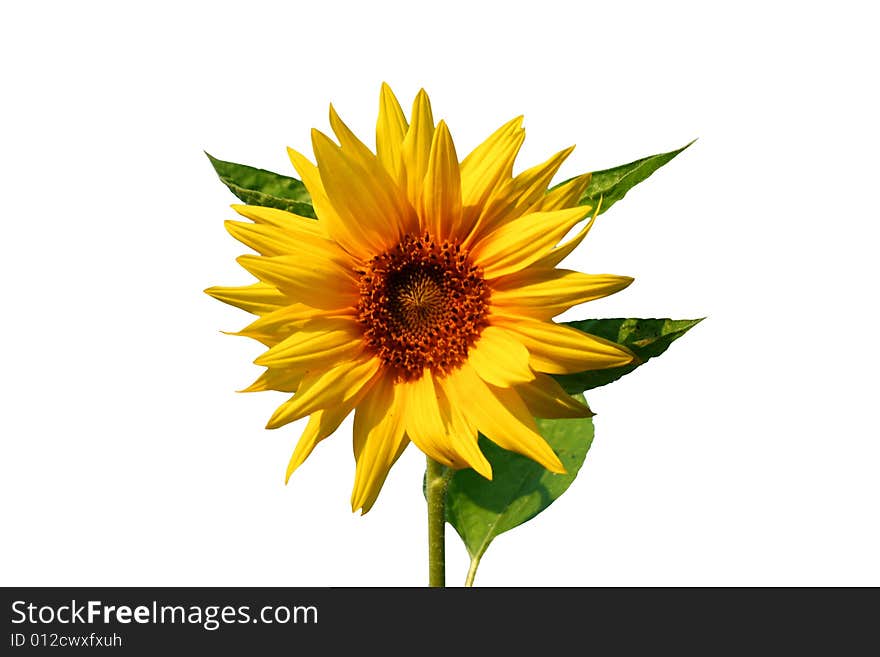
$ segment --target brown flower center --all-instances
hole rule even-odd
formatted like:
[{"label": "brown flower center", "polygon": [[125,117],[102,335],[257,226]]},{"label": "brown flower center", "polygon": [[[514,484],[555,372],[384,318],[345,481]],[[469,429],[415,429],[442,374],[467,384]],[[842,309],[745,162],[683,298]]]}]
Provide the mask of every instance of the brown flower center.
[{"label": "brown flower center", "polygon": [[427,234],[423,236],[407,236],[394,248],[369,260],[360,272],[358,318],[369,348],[387,365],[395,369],[398,380],[412,380],[421,377],[426,367],[439,374],[448,373],[461,365],[487,322],[489,291],[479,268],[472,264],[467,254],[456,241],[438,244]]}]

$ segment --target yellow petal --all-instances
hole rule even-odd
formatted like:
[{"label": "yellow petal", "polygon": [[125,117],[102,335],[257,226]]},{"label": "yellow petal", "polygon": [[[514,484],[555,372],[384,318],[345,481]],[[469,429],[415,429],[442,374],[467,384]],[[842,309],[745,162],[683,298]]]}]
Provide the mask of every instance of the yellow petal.
[{"label": "yellow petal", "polygon": [[299,215],[280,209],[262,206],[237,204],[230,206],[239,214],[258,224],[274,227],[283,231],[294,230],[298,235],[302,234],[319,238],[330,239],[325,229],[325,225],[321,221]]},{"label": "yellow petal", "polygon": [[359,299],[353,272],[347,272],[331,261],[309,253],[272,257],[256,256],[240,256],[237,260],[245,269],[260,279],[277,287],[288,295],[290,299],[314,307],[328,310],[349,308],[355,305]]},{"label": "yellow petal", "polygon": [[[243,329],[233,334],[258,340],[269,346],[274,346],[291,334],[295,330],[315,317],[336,316],[340,312],[335,310],[319,310],[301,303],[292,303],[260,317]],[[354,317],[353,313],[343,316]]]},{"label": "yellow petal", "polygon": [[369,159],[357,150],[340,148],[321,132],[312,130],[313,144],[326,194],[341,220],[345,222],[350,231],[370,254],[378,254],[397,243],[404,232],[415,224],[415,216],[412,207],[402,199],[399,190],[372,154],[367,151]]},{"label": "yellow petal", "polygon": [[333,433],[353,408],[353,404],[349,403],[335,407],[317,411],[310,416],[306,427],[295,448],[288,465],[285,478],[286,484],[293,473],[306,459],[310,455],[317,443]]},{"label": "yellow petal", "polygon": [[391,467],[403,452],[409,441],[405,434],[403,406],[400,393],[390,376],[380,378],[356,409],[353,428],[356,465],[355,480],[351,498],[352,510],[362,509],[362,513],[369,511],[376,499]]},{"label": "yellow petal", "polygon": [[331,103],[329,110],[329,118],[332,130],[336,136],[342,149],[351,160],[372,173],[373,166],[378,165],[378,161],[376,157],[372,152],[350,129],[341,119]]},{"label": "yellow petal", "polygon": [[574,237],[553,249],[545,256],[536,261],[533,266],[537,268],[551,269],[555,267],[575,249],[580,244],[591,229],[594,224],[599,212],[601,205],[601,199],[597,205],[590,220],[586,223]]},{"label": "yellow petal", "polygon": [[471,152],[461,164],[462,204],[482,209],[495,189],[510,178],[516,156],[524,140],[525,135],[522,125],[523,116],[519,116],[504,124]]},{"label": "yellow petal", "polygon": [[[347,268],[351,268],[355,265],[350,255],[328,237],[318,221],[270,208],[260,208],[261,211],[269,210],[286,215],[284,223],[269,222],[258,219],[256,224],[226,220],[225,227],[232,236],[263,255],[272,256],[299,253],[304,251],[321,252],[328,258]],[[262,212],[246,212],[239,206],[232,206],[242,214],[250,218],[263,218],[268,216]]]},{"label": "yellow petal", "polygon": [[494,385],[506,387],[532,380],[535,376],[529,365],[529,352],[511,333],[497,326],[487,326],[482,332],[477,342],[468,350],[468,361],[483,380]]},{"label": "yellow petal", "polygon": [[418,206],[418,202],[428,165],[434,131],[434,124],[430,101],[426,92],[422,88],[414,100],[410,125],[402,145],[403,160],[406,173],[406,184],[407,196],[414,208]]},{"label": "yellow petal", "polygon": [[516,335],[529,351],[531,366],[538,371],[553,374],[563,374],[622,366],[631,363],[635,358],[634,354],[626,348],[608,340],[581,332],[573,328],[548,322],[525,319],[512,319],[504,317],[497,317],[492,319]]},{"label": "yellow petal", "polygon": [[573,418],[590,417],[594,415],[589,407],[570,396],[552,377],[542,374],[538,374],[534,381],[517,386],[516,391],[522,399],[533,416],[543,418]]},{"label": "yellow petal", "polygon": [[362,331],[353,318],[343,317],[317,317],[306,323],[297,331],[269,349],[255,360],[255,364],[271,367],[282,367],[294,370],[303,370],[325,369],[344,359],[350,359],[358,355],[364,348]]},{"label": "yellow petal", "polygon": [[561,313],[573,306],[610,295],[623,289],[632,283],[632,277],[603,274],[591,275],[569,270],[554,269],[548,270],[531,267],[514,274],[493,281],[491,302],[498,312],[525,315],[539,319],[548,319]]},{"label": "yellow petal", "polygon": [[539,463],[552,472],[565,473],[564,467],[556,455],[538,431],[534,419],[521,399],[513,389],[495,387],[485,383],[466,362],[462,367],[444,379],[444,388],[449,395],[450,403],[464,410],[481,432],[501,447],[521,454]]},{"label": "yellow petal", "polygon": [[421,225],[434,236],[442,240],[457,234],[460,226],[461,212],[461,194],[459,165],[454,145],[445,121],[440,121],[434,134],[419,207],[420,213]]},{"label": "yellow petal", "polygon": [[571,146],[553,155],[545,162],[530,168],[517,175],[512,181],[511,186],[516,192],[517,201],[516,205],[523,211],[545,195],[552,179],[575,147]]},{"label": "yellow petal", "polygon": [[508,222],[480,240],[472,249],[472,257],[475,263],[483,268],[484,277],[490,280],[519,271],[545,256],[565,235],[568,231],[585,217],[590,209],[580,207],[547,212],[532,213]]},{"label": "yellow petal", "polygon": [[345,251],[359,259],[366,259],[374,255],[370,250],[368,245],[359,240],[359,234],[354,231],[352,226],[343,220],[330,202],[324,187],[318,168],[304,156],[293,149],[288,148],[288,154],[292,163],[309,191],[314,209],[319,221],[323,226],[330,238],[339,244]]},{"label": "yellow petal", "polygon": [[242,222],[226,221],[225,226],[232,236],[262,254],[269,256],[300,254],[306,252],[311,257],[319,256],[335,263],[346,271],[353,271],[355,263],[348,254],[334,241],[323,235],[317,221],[290,214],[289,217],[294,218],[285,227],[263,224],[250,224]]},{"label": "yellow petal", "polygon": [[325,370],[306,372],[296,394],[277,408],[267,425],[266,429],[274,429],[321,410],[347,406],[351,408],[367,391],[379,368],[379,361],[370,355],[355,360],[343,362]]},{"label": "yellow petal", "polygon": [[293,393],[298,389],[304,373],[281,369],[267,368],[251,385],[237,392],[256,392],[270,390]]},{"label": "yellow petal", "polygon": [[473,469],[487,479],[491,480],[493,475],[491,465],[478,446],[478,432],[476,426],[468,418],[460,407],[450,402],[446,387],[445,379],[440,378],[435,382],[439,390],[438,401],[443,419],[447,429],[450,443],[458,455]]},{"label": "yellow petal", "polygon": [[[368,198],[375,198],[379,206],[384,206],[383,215],[371,218],[380,228],[380,232],[387,235],[387,240],[394,242],[402,235],[418,232],[418,223],[416,213],[406,199],[398,182],[389,174],[376,157],[352,132],[342,121],[331,105],[330,112],[331,126],[340,141],[342,148],[351,159],[352,166],[362,171],[364,178],[370,187]],[[368,219],[362,206],[358,206],[355,211],[361,220]]]},{"label": "yellow petal", "polygon": [[380,103],[376,133],[377,155],[380,162],[396,182],[401,189],[405,189],[405,173],[403,165],[402,146],[404,138],[409,127],[399,102],[388,85],[383,82],[380,94]]},{"label": "yellow petal", "polygon": [[530,211],[547,211],[561,209],[578,205],[592,178],[592,173],[587,173],[576,177],[561,184],[549,191],[530,208]]},{"label": "yellow petal", "polygon": [[263,282],[259,282],[250,285],[237,287],[215,286],[204,290],[205,293],[223,302],[234,306],[256,315],[265,315],[291,303],[293,301],[274,286]]},{"label": "yellow petal", "polygon": [[483,236],[505,223],[523,215],[544,196],[550,181],[564,161],[573,150],[573,146],[556,154],[544,163],[526,170],[504,184],[493,194],[486,207],[481,213],[468,238],[469,243],[476,242]]},{"label": "yellow petal", "polygon": [[271,226],[250,224],[236,221],[225,221],[224,225],[229,233],[238,240],[261,254],[270,256],[294,253],[300,246],[290,233]]},{"label": "yellow petal", "polygon": [[466,462],[456,453],[449,440],[439,407],[438,396],[430,370],[426,368],[422,377],[417,380],[398,383],[403,397],[406,433],[409,437],[426,455],[447,466],[460,468],[467,467]]}]

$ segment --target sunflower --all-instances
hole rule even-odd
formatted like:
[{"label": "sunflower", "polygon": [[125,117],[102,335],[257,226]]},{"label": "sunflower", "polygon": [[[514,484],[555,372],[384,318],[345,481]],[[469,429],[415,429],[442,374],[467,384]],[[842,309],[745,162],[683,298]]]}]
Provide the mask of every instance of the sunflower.
[{"label": "sunflower", "polygon": [[269,349],[254,361],[267,369],[246,391],[276,390],[294,394],[274,412],[266,428],[274,429],[308,416],[308,421],[287,468],[287,480],[320,441],[332,434],[352,411],[356,470],[351,505],[365,514],[374,503],[392,465],[411,441],[432,459],[451,468],[471,468],[490,480],[493,468],[478,447],[478,431],[504,449],[520,453],[558,474],[566,470],[538,431],[534,417],[576,417],[592,415],[588,408],[568,395],[551,376],[630,364],[634,355],[622,346],[553,322],[552,318],[575,305],[617,292],[633,281],[627,276],[585,274],[556,267],[586,236],[595,218],[590,207],[578,204],[591,178],[587,173],[548,190],[549,183],[572,148],[559,152],[544,163],[513,176],[514,161],[524,139],[521,116],[503,125],[460,162],[445,121],[434,124],[429,98],[423,89],[415,98],[409,123],[390,87],[382,85],[374,153],[355,136],[330,106],[330,123],[337,141],[314,129],[311,136],[317,166],[300,153],[288,148],[291,161],[311,196],[317,220],[272,208],[249,205],[232,207],[248,221],[226,221],[228,232],[260,255],[242,255],[237,261],[259,281],[243,287],[212,287],[206,293],[259,316],[238,334],[259,340]]}]

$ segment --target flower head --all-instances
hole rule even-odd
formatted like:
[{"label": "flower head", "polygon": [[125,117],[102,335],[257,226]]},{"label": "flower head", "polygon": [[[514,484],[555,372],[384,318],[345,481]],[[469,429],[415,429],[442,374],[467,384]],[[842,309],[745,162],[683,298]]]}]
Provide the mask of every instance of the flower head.
[{"label": "flower head", "polygon": [[[308,416],[308,422],[288,465],[287,478],[303,463],[318,442],[332,434],[353,410],[356,471],[351,507],[367,511],[373,505],[390,468],[411,441],[430,457],[452,468],[471,468],[491,479],[491,466],[478,447],[478,431],[505,449],[521,453],[554,472],[565,472],[561,462],[536,429],[535,417],[574,417],[590,415],[589,409],[566,394],[550,375],[625,365],[634,358],[624,347],[552,322],[552,318],[574,305],[614,293],[631,283],[631,277],[584,274],[556,267],[583,240],[595,217],[589,207],[577,205],[591,176],[579,176],[547,191],[550,181],[572,149],[563,150],[544,163],[513,176],[513,163],[524,138],[521,116],[503,125],[460,162],[445,122],[434,123],[427,93],[419,91],[408,122],[389,86],[382,85],[375,154],[349,130],[331,107],[330,122],[337,141],[314,129],[311,136],[317,165],[290,148],[289,157],[311,195],[317,220],[266,207],[233,206],[249,222],[227,221],[228,232],[259,254],[242,256],[237,261],[259,281],[246,287],[210,287],[208,294],[260,316],[239,334],[259,340],[269,349],[254,362],[267,369],[246,391],[273,390],[294,393],[271,417],[267,428],[276,428]],[[570,240],[560,243],[579,223],[581,227]]]}]

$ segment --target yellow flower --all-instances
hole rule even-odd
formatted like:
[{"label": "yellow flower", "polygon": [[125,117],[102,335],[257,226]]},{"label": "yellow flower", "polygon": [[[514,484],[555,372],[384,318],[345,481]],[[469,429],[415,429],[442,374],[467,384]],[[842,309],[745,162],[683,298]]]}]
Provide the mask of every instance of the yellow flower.
[{"label": "yellow flower", "polygon": [[[311,195],[317,220],[260,206],[233,206],[248,222],[225,222],[233,236],[260,254],[241,256],[237,261],[260,281],[246,287],[212,287],[205,292],[260,317],[238,334],[259,340],[269,349],[254,362],[267,369],[246,391],[277,390],[295,394],[275,411],[266,428],[277,428],[308,415],[309,420],[288,465],[287,478],[352,411],[356,473],[351,501],[353,510],[370,510],[390,469],[411,440],[429,457],[452,468],[471,468],[491,479],[491,466],[478,447],[478,431],[503,448],[523,454],[556,473],[565,472],[561,462],[536,429],[535,417],[577,417],[591,414],[548,375],[620,366],[631,362],[633,354],[618,345],[552,322],[552,318],[574,305],[614,293],[632,282],[631,277],[584,274],[555,267],[581,242],[592,224],[589,207],[577,205],[590,180],[587,173],[547,192],[550,181],[572,149],[563,150],[544,163],[512,176],[513,162],[524,139],[521,116],[503,125],[460,162],[445,121],[435,126],[428,96],[422,89],[415,99],[409,124],[389,86],[382,85],[375,154],[355,136],[330,107],[330,122],[339,144],[315,129],[311,135],[317,166],[290,148],[289,157]],[[574,237],[560,244],[572,228],[584,222]]]}]

